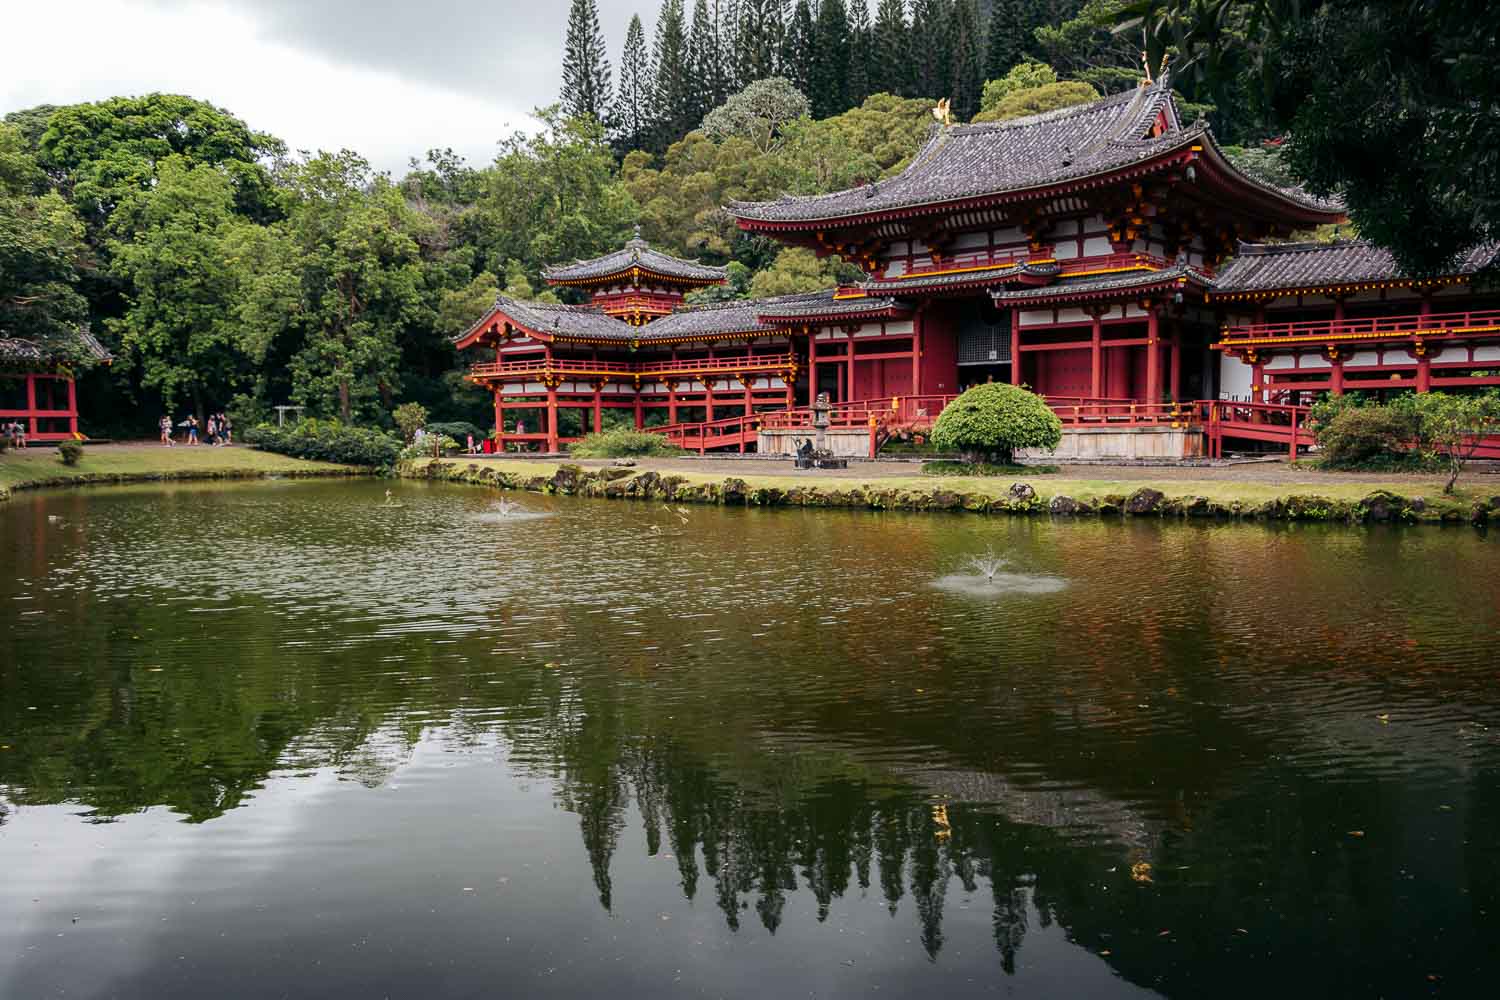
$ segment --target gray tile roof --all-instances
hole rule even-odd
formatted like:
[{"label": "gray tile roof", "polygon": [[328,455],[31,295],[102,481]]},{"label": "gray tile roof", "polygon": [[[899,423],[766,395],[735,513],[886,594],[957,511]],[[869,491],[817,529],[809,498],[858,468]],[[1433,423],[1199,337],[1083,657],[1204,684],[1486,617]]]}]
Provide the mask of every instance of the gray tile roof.
[{"label": "gray tile roof", "polygon": [[[516,325],[536,334],[577,338],[630,340],[636,328],[604,314],[594,307],[579,305],[562,305],[520,300],[500,295],[490,310],[501,312]],[[456,340],[461,341],[472,335],[489,318],[488,314]]]},{"label": "gray tile roof", "polygon": [[[805,224],[1027,190],[1119,169],[1195,142],[1212,142],[1205,125],[1182,127],[1171,94],[1169,74],[1152,84],[1082,105],[1009,121],[934,128],[925,146],[901,174],[855,189],[809,197],[786,196],[774,202],[734,202],[728,207],[740,220]],[[1328,209],[1330,204],[1241,175],[1247,182],[1311,208]],[[1164,109],[1171,125],[1160,137],[1149,137],[1153,123]]]},{"label": "gray tile roof", "polygon": [[[1346,285],[1406,279],[1390,252],[1364,240],[1340,240],[1329,243],[1240,244],[1234,257],[1220,272],[1214,284],[1214,293],[1223,295],[1311,287]],[[1469,275],[1500,261],[1500,244],[1488,244],[1473,248],[1448,274]]]},{"label": "gray tile roof", "polygon": [[653,273],[695,283],[713,284],[725,281],[726,269],[674,257],[651,248],[638,234],[620,250],[588,261],[578,261],[547,269],[543,275],[548,282],[563,282],[596,280],[627,271],[638,266]]},{"label": "gray tile roof", "polygon": [[816,317],[842,317],[857,318],[870,315],[882,315],[909,311],[909,307],[888,296],[872,295],[840,299],[836,298],[838,289],[829,289],[820,292],[782,297],[774,300],[760,300],[757,312],[762,319],[777,321],[798,321]]},{"label": "gray tile roof", "polygon": [[[534,333],[560,338],[642,343],[704,339],[736,335],[757,335],[777,332],[779,328],[762,316],[784,322],[824,315],[855,316],[902,308],[893,299],[881,297],[834,301],[834,289],[759,299],[746,299],[683,307],[642,327],[633,326],[607,315],[592,306],[559,305],[499,297],[490,310],[505,314],[514,324]],[[454,340],[462,342],[484,327],[489,313]]]},{"label": "gray tile roof", "polygon": [[898,296],[924,292],[955,290],[1001,282],[1024,275],[1050,276],[1058,273],[1058,265],[1003,264],[995,267],[976,270],[965,270],[959,273],[926,276],[916,275],[904,278],[883,280],[873,279],[865,283],[864,287],[867,291]]},{"label": "gray tile roof", "polygon": [[1163,269],[1129,273],[1066,279],[1042,286],[991,290],[991,296],[998,306],[1053,298],[1070,298],[1096,296],[1150,287],[1184,278],[1202,288],[1210,288],[1212,279],[1196,268],[1182,262]]},{"label": "gray tile roof", "polygon": [[49,347],[45,347],[30,339],[0,336],[0,364],[19,366],[39,365],[67,361],[82,361],[88,363],[99,363],[112,361],[112,355],[85,326],[77,331],[68,342]]}]

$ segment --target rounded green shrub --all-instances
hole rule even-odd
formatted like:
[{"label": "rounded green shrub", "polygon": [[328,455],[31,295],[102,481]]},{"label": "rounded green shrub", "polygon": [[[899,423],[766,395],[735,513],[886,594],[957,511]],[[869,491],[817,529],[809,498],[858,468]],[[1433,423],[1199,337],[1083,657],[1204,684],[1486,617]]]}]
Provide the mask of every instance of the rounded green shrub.
[{"label": "rounded green shrub", "polygon": [[649,456],[669,456],[682,454],[682,449],[670,444],[666,438],[660,434],[636,430],[632,428],[617,428],[599,433],[591,433],[569,446],[569,454],[580,457],[607,458]]},{"label": "rounded green shrub", "polygon": [[960,452],[966,461],[1002,465],[1011,464],[1018,449],[1027,448],[1054,449],[1061,443],[1062,423],[1041,397],[1021,387],[1003,383],[986,383],[969,388],[943,410],[934,425],[931,438],[938,450]]},{"label": "rounded green shrub", "polygon": [[1409,407],[1373,405],[1350,405],[1336,410],[1327,421],[1318,423],[1317,438],[1323,465],[1332,468],[1352,468],[1391,463],[1419,446],[1421,435],[1420,420]]},{"label": "rounded green shrub", "polygon": [[76,440],[64,440],[58,445],[59,458],[65,466],[77,466],[83,454],[83,446]]}]

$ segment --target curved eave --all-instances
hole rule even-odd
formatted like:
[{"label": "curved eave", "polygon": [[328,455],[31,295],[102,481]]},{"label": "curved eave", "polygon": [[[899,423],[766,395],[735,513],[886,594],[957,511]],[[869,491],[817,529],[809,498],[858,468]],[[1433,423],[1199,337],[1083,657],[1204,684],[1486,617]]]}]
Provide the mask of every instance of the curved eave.
[{"label": "curved eave", "polygon": [[1271,218],[1312,226],[1348,222],[1343,208],[1318,206],[1302,200],[1285,191],[1268,185],[1250,176],[1229,161],[1210,134],[1203,133],[1193,148],[1207,176],[1203,180],[1213,184],[1233,199],[1236,208],[1250,202],[1260,210],[1256,213]]},{"label": "curved eave", "polygon": [[492,307],[484,316],[453,341],[455,349],[462,350],[482,343],[486,335],[499,333],[497,320],[503,318],[509,325],[533,338],[544,341],[552,341],[558,338],[553,334],[535,330],[520,322],[497,307]]},{"label": "curved eave", "polygon": [[1022,309],[1032,305],[1041,306],[1067,305],[1083,301],[1122,300],[1137,299],[1144,295],[1191,290],[1202,292],[1207,291],[1202,283],[1186,275],[1178,275],[1161,280],[1130,285],[1120,285],[1104,288],[1058,288],[1048,293],[1008,299],[992,296],[998,308]]},{"label": "curved eave", "polygon": [[1470,278],[1467,274],[1420,279],[1394,278],[1354,282],[1322,283],[1266,289],[1210,291],[1206,300],[1216,303],[1263,301],[1291,296],[1312,295],[1341,296],[1363,291],[1397,288],[1430,288],[1469,283]]},{"label": "curved eave", "polygon": [[[910,308],[894,304],[882,309],[851,312],[831,310],[814,313],[788,314],[768,313],[760,314],[761,321],[783,327],[792,327],[871,320],[908,318],[913,312]],[[788,333],[792,330],[780,330],[779,333]]]},{"label": "curved eave", "polygon": [[543,277],[549,284],[566,287],[585,287],[618,284],[640,277],[690,288],[701,288],[722,285],[727,281],[727,275],[714,278],[695,278],[668,274],[638,265],[633,265],[604,275],[569,278],[556,276],[544,272]]}]

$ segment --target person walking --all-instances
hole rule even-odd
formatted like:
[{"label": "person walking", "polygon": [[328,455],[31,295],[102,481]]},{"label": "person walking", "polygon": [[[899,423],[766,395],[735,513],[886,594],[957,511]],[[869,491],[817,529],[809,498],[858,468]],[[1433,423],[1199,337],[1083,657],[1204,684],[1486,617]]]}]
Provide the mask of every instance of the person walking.
[{"label": "person walking", "polygon": [[232,431],[233,427],[232,422],[225,412],[220,414],[220,422],[221,434],[223,442],[226,446],[232,445]]},{"label": "person walking", "polygon": [[191,445],[197,445],[199,442],[198,434],[199,424],[195,414],[190,414],[187,423],[187,439],[186,444]]},{"label": "person walking", "polygon": [[167,447],[171,447],[175,446],[172,432],[173,428],[172,421],[169,415],[164,414],[159,421],[159,427],[161,443]]}]

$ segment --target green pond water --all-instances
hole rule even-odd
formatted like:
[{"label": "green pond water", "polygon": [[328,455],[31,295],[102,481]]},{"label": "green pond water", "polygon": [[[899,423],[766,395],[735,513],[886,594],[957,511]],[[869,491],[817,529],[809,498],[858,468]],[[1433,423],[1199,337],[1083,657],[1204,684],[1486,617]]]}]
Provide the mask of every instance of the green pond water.
[{"label": "green pond water", "polygon": [[[488,491],[415,483],[291,482],[18,495],[0,517],[0,997],[866,996],[1163,997],[1493,996],[1500,965],[1500,543],[1470,530],[1137,523],[717,508],[520,496],[525,515],[500,517]],[[986,551],[1005,561],[991,583],[967,565]]]}]

